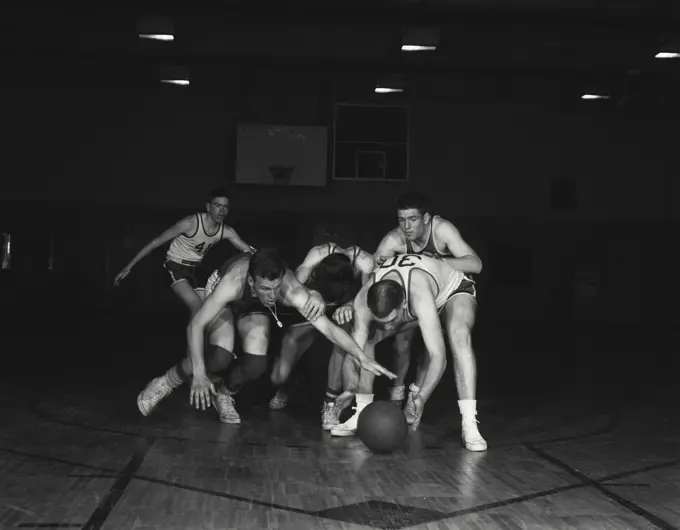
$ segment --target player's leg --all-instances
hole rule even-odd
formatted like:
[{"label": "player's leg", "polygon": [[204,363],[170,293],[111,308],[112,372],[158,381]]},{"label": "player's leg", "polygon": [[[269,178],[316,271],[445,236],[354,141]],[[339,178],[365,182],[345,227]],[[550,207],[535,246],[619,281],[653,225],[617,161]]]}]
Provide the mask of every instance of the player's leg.
[{"label": "player's leg", "polygon": [[483,451],[487,449],[487,443],[478,431],[476,416],[476,361],[472,345],[471,334],[475,321],[477,302],[473,295],[460,293],[453,296],[447,303],[444,309],[444,322],[453,356],[453,366],[459,399],[458,404],[462,419],[462,434],[463,442],[466,448],[473,451]]},{"label": "player's leg", "polygon": [[234,395],[244,387],[247,383],[260,377],[267,370],[267,352],[269,343],[270,325],[270,316],[262,314],[249,314],[241,317],[237,322],[237,328],[242,341],[243,353],[239,358],[237,364],[227,377],[226,381],[217,389],[218,393],[215,400],[215,406],[218,411],[220,421],[224,423],[240,423],[240,417],[234,406]]},{"label": "player's leg", "polygon": [[[226,369],[233,359],[234,333],[234,317],[229,307],[223,309],[216,319],[210,325],[207,331],[205,360],[207,373],[212,376]],[[190,381],[193,373],[191,360],[187,354],[179,363],[173,366],[162,375],[151,380],[137,398],[137,404],[140,411],[145,416],[149,415],[162,399],[166,398],[172,391],[186,382]]]},{"label": "player's leg", "polygon": [[[342,410],[337,402],[338,397],[342,394],[343,386],[343,375],[345,359],[348,355],[338,346],[334,344],[329,360],[327,372],[327,386],[324,397],[324,401],[322,411],[322,429],[329,430],[339,425],[339,415]],[[349,399],[345,406],[349,403]]]},{"label": "player's leg", "polygon": [[302,356],[312,345],[316,337],[316,329],[310,324],[306,323],[289,327],[282,340],[280,355],[276,359],[274,363],[271,376],[271,380],[274,385],[278,387],[276,394],[269,402],[269,407],[274,410],[279,410],[284,408],[287,404],[290,393],[293,390],[289,384],[290,375]]}]

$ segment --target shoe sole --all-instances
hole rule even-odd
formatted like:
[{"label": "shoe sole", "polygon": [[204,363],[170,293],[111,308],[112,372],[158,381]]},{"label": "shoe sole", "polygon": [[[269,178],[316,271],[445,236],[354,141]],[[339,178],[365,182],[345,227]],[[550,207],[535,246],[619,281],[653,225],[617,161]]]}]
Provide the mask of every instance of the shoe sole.
[{"label": "shoe sole", "polygon": [[478,446],[473,446],[469,445],[462,440],[461,441],[461,445],[466,449],[473,452],[482,452],[487,451],[487,446],[482,447]]},{"label": "shoe sole", "polygon": [[333,432],[333,430],[331,430],[331,434],[332,436],[341,437],[345,437],[354,436],[356,433],[356,431],[337,431]]},{"label": "shoe sole", "polygon": [[240,418],[238,419],[225,419],[219,418],[220,423],[229,424],[240,424],[241,422]]}]

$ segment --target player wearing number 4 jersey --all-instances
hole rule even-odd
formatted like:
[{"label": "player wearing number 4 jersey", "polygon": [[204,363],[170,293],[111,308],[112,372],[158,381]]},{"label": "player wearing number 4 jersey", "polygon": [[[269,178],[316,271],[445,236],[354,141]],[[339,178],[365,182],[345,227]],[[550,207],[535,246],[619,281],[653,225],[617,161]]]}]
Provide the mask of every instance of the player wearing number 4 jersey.
[{"label": "player wearing number 4 jersey", "polygon": [[135,265],[154,250],[172,240],[166,255],[164,266],[171,289],[185,304],[193,314],[199,309],[203,298],[203,283],[197,279],[197,270],[207,252],[217,243],[224,239],[230,241],[238,250],[252,253],[254,249],[243,241],[232,227],[227,226],[223,222],[229,211],[229,200],[225,189],[221,188],[212,191],[209,200],[206,204],[206,210],[184,218],[149,242],[122,270],[115,278],[115,286],[127,276]]}]

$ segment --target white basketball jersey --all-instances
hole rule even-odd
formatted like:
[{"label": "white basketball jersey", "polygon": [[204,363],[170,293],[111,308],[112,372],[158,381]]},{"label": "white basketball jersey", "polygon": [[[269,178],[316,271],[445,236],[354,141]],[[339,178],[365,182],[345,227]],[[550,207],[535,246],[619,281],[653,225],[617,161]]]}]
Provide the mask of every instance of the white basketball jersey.
[{"label": "white basketball jersey", "polygon": [[408,314],[412,318],[410,311],[411,275],[414,270],[422,270],[431,276],[437,287],[435,295],[435,302],[437,309],[441,309],[460,285],[465,274],[449,265],[445,260],[432,258],[421,254],[401,254],[388,259],[373,271],[375,281],[393,279],[401,283],[405,289]]},{"label": "white basketball jersey", "polygon": [[221,240],[223,236],[223,226],[222,222],[212,236],[206,232],[202,219],[202,214],[197,213],[197,224],[196,231],[190,237],[182,234],[173,239],[166,255],[167,260],[179,263],[185,262],[189,262],[197,264],[201,262],[204,256],[213,245]]}]

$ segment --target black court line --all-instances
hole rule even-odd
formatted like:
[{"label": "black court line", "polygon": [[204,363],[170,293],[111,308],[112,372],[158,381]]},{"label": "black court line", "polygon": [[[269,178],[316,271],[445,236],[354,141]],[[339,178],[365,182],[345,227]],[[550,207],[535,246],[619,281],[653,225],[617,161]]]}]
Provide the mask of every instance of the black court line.
[{"label": "black court line", "polygon": [[527,445],[528,448],[538,455],[581,481],[586,485],[594,488],[623,507],[643,518],[653,525],[663,530],[677,530],[675,527],[660,517],[646,510],[635,503],[609,490],[600,481],[593,479],[578,471],[559,459],[539,448],[531,445]]},{"label": "black court line", "polygon": [[[664,468],[680,463],[680,458],[674,460],[617,473],[594,480],[582,475],[581,482],[551,489],[475,506],[450,512],[438,512],[441,516],[437,521],[469,514],[475,514],[497,508],[521,503],[526,501],[548,496],[566,491],[595,485],[609,495],[615,495],[607,491],[599,482],[630,476],[651,470]],[[261,501],[227,493],[177,483],[134,474],[130,474],[128,478],[165,486],[175,489],[184,490],[271,509],[274,509],[332,520],[337,520],[323,515],[326,510],[313,511]],[[0,447],[0,451],[7,452],[25,457],[100,471],[101,475],[88,475],[89,478],[111,478],[112,471],[118,478],[123,478],[119,472],[106,468],[99,468],[51,457],[4,448]],[[661,526],[660,528],[672,530],[678,530],[671,526]],[[540,449],[531,448],[538,454],[542,456]]]},{"label": "black court line", "polygon": [[83,523],[73,523],[19,523],[16,527],[23,528],[83,528]]},{"label": "black court line", "polygon": [[97,507],[83,527],[84,530],[97,530],[101,528],[127,488],[133,476],[140,468],[144,460],[155,441],[153,438],[143,438],[135,450],[133,455],[119,477]]},{"label": "black court line", "polygon": [[620,483],[608,482],[601,485],[608,487],[632,487],[647,488],[651,488],[651,484],[641,483]]}]

